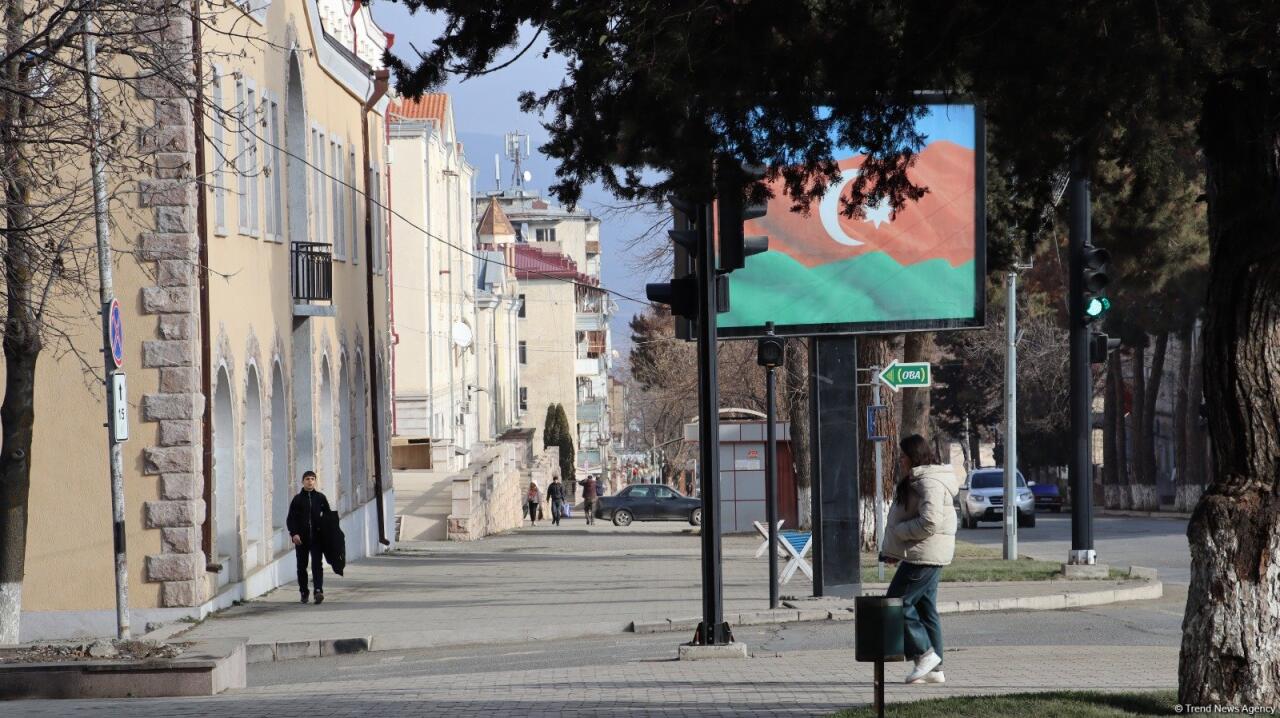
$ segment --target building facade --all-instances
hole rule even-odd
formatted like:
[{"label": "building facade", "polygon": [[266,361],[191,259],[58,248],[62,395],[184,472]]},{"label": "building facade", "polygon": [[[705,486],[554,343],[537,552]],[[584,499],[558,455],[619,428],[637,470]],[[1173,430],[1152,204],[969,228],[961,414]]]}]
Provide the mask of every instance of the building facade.
[{"label": "building facade", "polygon": [[[561,403],[575,432],[576,463],[580,472],[598,472],[608,466],[611,437],[607,374],[613,363],[608,320],[617,307],[600,287],[600,221],[589,213],[558,208],[520,186],[485,198],[485,215],[481,221],[481,241],[505,247],[515,266],[522,306],[518,320],[520,379],[518,399],[524,427],[542,431],[548,405]],[[500,226],[503,233],[484,235],[485,226]]]},{"label": "building facade", "polygon": [[[375,552],[392,532],[394,500],[385,448],[389,429],[386,230],[385,73],[379,66],[388,40],[367,15],[335,0],[276,0],[252,7],[230,4],[209,13],[193,38],[191,17],[179,13],[164,36],[202,89],[194,107],[183,90],[155,82],[119,102],[150,103],[155,124],[140,130],[153,140],[154,176],[114,180],[136,184],[136,205],[119,207],[112,216],[116,296],[123,302],[124,366],[128,376],[129,440],[123,445],[130,602],[133,625],[201,615],[293,580],[295,558],[283,521],[304,470],[313,469],[347,531],[349,559]],[[21,639],[114,633],[112,530],[102,388],[65,357],[45,356],[38,370],[38,402],[47,407],[35,424]],[[83,356],[97,353],[99,316],[86,313],[68,339]]]},{"label": "building facade", "polygon": [[400,100],[391,105],[390,140],[394,158],[391,198],[395,213],[392,220],[392,328],[394,340],[394,428],[397,436],[431,439],[434,465],[455,469],[466,465],[476,442],[492,438],[492,415],[481,416],[481,407],[487,400],[482,374],[489,378],[494,361],[488,354],[496,325],[486,316],[483,336],[480,313],[496,311],[488,296],[481,310],[478,271],[483,260],[477,252],[472,189],[475,170],[467,161],[457,135],[449,95],[431,93],[418,100]]}]

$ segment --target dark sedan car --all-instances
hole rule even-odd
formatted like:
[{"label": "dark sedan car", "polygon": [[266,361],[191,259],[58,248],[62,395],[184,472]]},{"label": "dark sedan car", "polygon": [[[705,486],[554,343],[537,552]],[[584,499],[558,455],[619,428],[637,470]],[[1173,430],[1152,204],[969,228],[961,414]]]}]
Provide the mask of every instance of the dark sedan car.
[{"label": "dark sedan car", "polygon": [[1057,485],[1049,483],[1029,482],[1029,486],[1034,496],[1035,508],[1049,510],[1055,513],[1060,513],[1063,508],[1063,498]]},{"label": "dark sedan car", "polygon": [[622,489],[617,495],[601,497],[597,502],[595,513],[596,518],[611,520],[616,526],[628,526],[634,521],[669,520],[684,520],[695,526],[700,526],[702,518],[701,500],[686,497],[666,486],[655,484],[634,484]]}]

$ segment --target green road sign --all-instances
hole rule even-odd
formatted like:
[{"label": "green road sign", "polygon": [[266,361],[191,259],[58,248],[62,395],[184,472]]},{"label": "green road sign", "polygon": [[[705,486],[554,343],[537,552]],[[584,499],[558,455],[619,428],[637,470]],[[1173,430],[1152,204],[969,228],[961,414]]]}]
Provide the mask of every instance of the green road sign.
[{"label": "green road sign", "polygon": [[879,375],[880,379],[891,389],[896,392],[901,388],[916,388],[927,387],[931,385],[931,366],[928,362],[910,363],[900,363],[896,361],[884,368]]}]

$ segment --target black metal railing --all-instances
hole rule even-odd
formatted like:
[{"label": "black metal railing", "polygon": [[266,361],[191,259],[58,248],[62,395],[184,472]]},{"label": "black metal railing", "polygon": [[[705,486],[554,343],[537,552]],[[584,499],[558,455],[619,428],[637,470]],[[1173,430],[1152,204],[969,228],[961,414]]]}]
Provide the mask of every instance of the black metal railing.
[{"label": "black metal railing", "polygon": [[332,297],[332,246],[325,243],[293,242],[291,251],[292,263],[292,293],[295,301],[330,301]]}]

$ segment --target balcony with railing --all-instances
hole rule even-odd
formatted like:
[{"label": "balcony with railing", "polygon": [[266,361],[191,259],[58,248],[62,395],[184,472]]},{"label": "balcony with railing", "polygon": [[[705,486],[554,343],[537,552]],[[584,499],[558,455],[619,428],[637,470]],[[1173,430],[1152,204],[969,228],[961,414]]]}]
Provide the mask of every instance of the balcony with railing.
[{"label": "balcony with railing", "polygon": [[326,243],[292,242],[291,247],[291,289],[295,316],[334,316],[335,311],[332,305],[332,246]]}]

